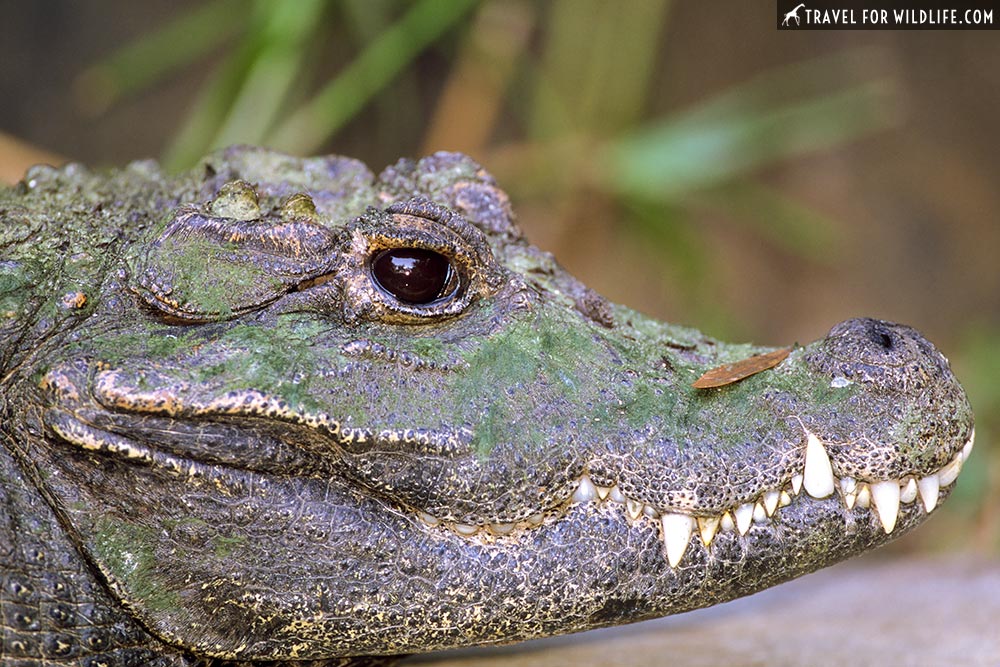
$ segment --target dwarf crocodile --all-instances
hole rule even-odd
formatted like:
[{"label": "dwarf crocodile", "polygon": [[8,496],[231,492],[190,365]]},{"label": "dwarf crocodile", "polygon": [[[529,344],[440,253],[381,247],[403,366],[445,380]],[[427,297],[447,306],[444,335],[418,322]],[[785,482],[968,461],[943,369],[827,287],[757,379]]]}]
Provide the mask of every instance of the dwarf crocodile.
[{"label": "dwarf crocodile", "polygon": [[665,324],[603,299],[522,237],[507,196],[477,163],[453,152],[397,162],[376,176],[357,160],[331,156],[302,159],[258,148],[238,147],[212,154],[187,173],[171,177],[149,160],[101,174],[76,165],[34,168],[0,198],[0,661],[14,665],[108,665],[365,664],[386,657],[467,645],[503,643],[641,620],[719,603],[804,574],[886,542],[924,520],[948,493],[972,446],[974,418],[944,356],[912,328],[873,319],[843,321],[820,341],[783,350],[721,343],[695,330]]}]

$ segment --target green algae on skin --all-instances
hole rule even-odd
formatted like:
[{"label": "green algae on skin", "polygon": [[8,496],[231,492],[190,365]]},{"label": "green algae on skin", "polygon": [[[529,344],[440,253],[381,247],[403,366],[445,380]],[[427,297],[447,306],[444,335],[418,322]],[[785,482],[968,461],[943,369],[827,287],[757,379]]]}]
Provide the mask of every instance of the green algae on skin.
[{"label": "green algae on skin", "polygon": [[[576,404],[578,395],[587,388],[593,389],[595,378],[589,377],[599,347],[588,332],[554,318],[531,316],[499,332],[486,338],[462,353],[465,366],[453,389],[456,396],[475,396],[482,387],[508,387],[508,394],[497,394],[481,403],[469,404],[473,411],[470,416],[474,424],[473,446],[480,455],[487,455],[501,438],[506,439],[513,430],[512,425],[521,421],[528,407],[518,404],[525,400],[554,406]],[[521,434],[522,443],[540,446],[544,444],[544,432],[536,429],[524,429]],[[539,395],[529,397],[523,391],[529,386],[537,386]]]},{"label": "green algae on skin", "polygon": [[244,546],[248,542],[245,536],[233,536],[231,537],[219,535],[212,539],[216,558],[227,558],[232,555],[234,551]]},{"label": "green algae on skin", "polygon": [[[273,329],[244,324],[225,326],[214,341],[207,359],[201,360],[197,355],[192,358],[191,368],[192,380],[195,384],[223,382],[217,393],[236,390],[252,389],[285,399],[288,404],[306,411],[319,411],[318,406],[311,390],[312,376],[310,371],[315,365],[312,343],[322,332],[322,326],[315,322],[285,318],[282,326]],[[246,350],[254,350],[255,354],[247,354]]]},{"label": "green algae on skin", "polygon": [[440,363],[445,361],[445,345],[439,338],[428,336],[413,339],[410,345],[415,353],[421,358],[430,361]]},{"label": "green algae on skin", "polygon": [[112,582],[118,582],[154,611],[178,611],[181,607],[181,599],[177,592],[164,588],[161,578],[164,574],[158,570],[154,553],[156,539],[152,529],[130,523],[111,517],[99,517],[94,533],[93,548],[96,556]]}]

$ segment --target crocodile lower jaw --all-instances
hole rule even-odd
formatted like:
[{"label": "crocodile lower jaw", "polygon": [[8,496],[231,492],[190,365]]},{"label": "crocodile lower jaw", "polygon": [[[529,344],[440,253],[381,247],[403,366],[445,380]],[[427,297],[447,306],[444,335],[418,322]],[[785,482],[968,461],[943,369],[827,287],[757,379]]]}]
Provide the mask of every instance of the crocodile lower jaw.
[{"label": "crocodile lower jaw", "polygon": [[563,515],[574,505],[592,503],[619,507],[629,522],[652,521],[657,523],[670,567],[677,567],[682,560],[693,534],[697,532],[706,548],[710,547],[718,532],[737,532],[744,536],[754,523],[765,524],[782,508],[791,504],[792,498],[801,494],[820,501],[837,493],[847,510],[874,508],[873,521],[876,517],[887,535],[895,530],[901,504],[908,505],[917,501],[928,515],[936,508],[941,490],[953,484],[973,449],[975,433],[974,429],[964,446],[941,468],[923,477],[910,476],[880,481],[859,481],[851,477],[836,477],[822,443],[816,436],[809,434],[803,473],[797,474],[781,487],[767,490],[754,499],[717,514],[699,515],[662,509],[625,496],[617,485],[608,487],[594,485],[586,471],[577,479],[575,490],[569,501],[554,510],[537,513],[520,522],[474,525],[442,521],[426,512],[419,512],[418,516],[426,525],[452,531],[464,537],[491,540],[505,537],[519,530],[534,528]]}]

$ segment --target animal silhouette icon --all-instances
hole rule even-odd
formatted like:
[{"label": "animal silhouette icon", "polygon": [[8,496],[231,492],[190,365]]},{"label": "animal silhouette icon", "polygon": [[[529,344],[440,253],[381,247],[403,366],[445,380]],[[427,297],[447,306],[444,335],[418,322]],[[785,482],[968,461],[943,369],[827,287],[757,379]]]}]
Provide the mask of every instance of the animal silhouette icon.
[{"label": "animal silhouette icon", "polygon": [[801,3],[795,7],[795,8],[784,15],[784,19],[781,25],[789,25],[789,20],[794,18],[796,25],[800,25],[800,18],[798,15],[798,10],[804,7],[804,3]]}]

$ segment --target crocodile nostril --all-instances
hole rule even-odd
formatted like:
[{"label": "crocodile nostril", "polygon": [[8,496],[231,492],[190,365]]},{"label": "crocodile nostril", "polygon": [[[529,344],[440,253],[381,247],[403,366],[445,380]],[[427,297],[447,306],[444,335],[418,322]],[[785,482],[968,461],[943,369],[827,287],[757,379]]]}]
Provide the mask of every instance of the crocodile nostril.
[{"label": "crocodile nostril", "polygon": [[897,365],[909,362],[922,355],[921,346],[925,341],[916,331],[906,326],[884,321],[867,318],[858,318],[843,322],[832,328],[823,346],[834,356],[847,360],[880,365]]},{"label": "crocodile nostril", "polygon": [[856,381],[871,382],[884,386],[907,386],[911,388],[925,385],[934,378],[951,377],[947,362],[927,340],[911,327],[865,317],[842,322],[834,327],[827,336],[808,357],[810,365],[816,370],[829,374],[833,378],[840,377]]},{"label": "crocodile nostril", "polygon": [[894,341],[890,331],[880,324],[876,324],[871,330],[873,341],[887,351],[891,351],[894,346]]}]

